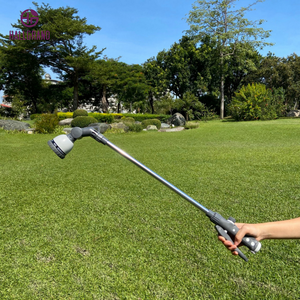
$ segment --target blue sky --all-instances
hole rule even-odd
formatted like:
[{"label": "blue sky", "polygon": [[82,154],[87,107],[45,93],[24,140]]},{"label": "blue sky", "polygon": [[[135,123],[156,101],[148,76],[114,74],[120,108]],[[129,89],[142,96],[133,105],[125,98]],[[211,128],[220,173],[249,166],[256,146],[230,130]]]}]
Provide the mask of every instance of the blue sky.
[{"label": "blue sky", "polygon": [[[130,64],[141,64],[151,57],[156,56],[158,52],[164,49],[169,49],[171,45],[182,37],[184,30],[188,29],[188,25],[184,19],[192,8],[193,0],[112,0],[108,1],[86,0],[50,0],[44,3],[49,3],[52,8],[71,6],[77,8],[79,17],[86,17],[88,24],[100,26],[101,30],[85,39],[87,46],[97,45],[97,49],[107,48],[103,54],[111,58],[121,57],[120,61]],[[293,53],[300,55],[300,0],[267,0],[254,6],[255,10],[245,16],[252,20],[263,19],[267,21],[262,25],[265,30],[272,30],[271,36],[268,41],[276,44],[271,47],[264,48],[261,53],[265,55],[270,51],[280,57],[285,57]],[[34,9],[33,1],[23,0],[1,0],[0,20],[0,32],[6,34],[13,29],[10,24],[16,22],[20,17],[20,12],[30,8]],[[255,0],[240,0],[237,5],[246,6]],[[47,70],[54,79],[56,75]],[[37,1],[40,5],[43,2]]]}]

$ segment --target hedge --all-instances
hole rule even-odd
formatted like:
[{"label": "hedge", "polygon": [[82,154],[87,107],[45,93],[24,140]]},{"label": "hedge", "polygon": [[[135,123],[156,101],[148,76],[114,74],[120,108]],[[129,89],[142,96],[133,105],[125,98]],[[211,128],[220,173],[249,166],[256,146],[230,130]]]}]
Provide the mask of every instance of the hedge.
[{"label": "hedge", "polygon": [[156,119],[145,119],[147,120],[143,120],[142,123],[143,128],[147,128],[148,125],[155,125],[159,131],[160,127],[161,129],[161,124],[160,120]]},{"label": "hedge", "polygon": [[57,115],[60,121],[65,119],[72,118],[73,118],[73,112],[65,112],[67,113],[62,112],[58,112]]},{"label": "hedge", "polygon": [[167,122],[165,121],[171,117],[170,115],[154,114],[139,114],[123,113],[122,116],[129,117],[131,117],[135,119],[135,121],[137,121],[142,122],[143,120],[150,119],[157,119],[161,121],[162,122]]},{"label": "hedge", "polygon": [[[101,113],[88,113],[88,117],[89,116],[96,118],[99,122],[104,122],[111,123],[116,119],[120,119],[123,117],[129,118],[128,117],[134,118],[135,122],[136,121],[142,122],[143,120],[150,119],[157,119],[161,121],[162,122],[166,122],[167,119],[171,117],[170,115],[152,114],[142,114],[122,113],[124,114],[116,113],[109,114]],[[67,118],[72,118],[73,116],[73,112],[69,112],[63,113],[64,112],[59,112],[57,113],[59,120],[63,120]]]},{"label": "hedge", "polygon": [[73,113],[73,118],[75,118],[79,116],[88,116],[88,112],[86,110],[82,109],[76,109]]},{"label": "hedge", "polygon": [[100,123],[109,123],[107,124],[113,123],[114,119],[114,116],[112,114],[98,113],[89,113],[88,116],[93,117]]},{"label": "hedge", "polygon": [[78,127],[83,128],[88,126],[93,123],[97,123],[97,120],[94,118],[90,116],[79,116],[75,118],[74,118],[71,123],[71,127]]}]

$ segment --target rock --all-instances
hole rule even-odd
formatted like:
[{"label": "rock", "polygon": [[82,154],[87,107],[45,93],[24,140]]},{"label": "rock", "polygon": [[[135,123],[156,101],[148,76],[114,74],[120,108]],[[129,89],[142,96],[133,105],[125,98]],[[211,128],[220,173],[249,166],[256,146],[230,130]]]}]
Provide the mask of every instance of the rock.
[{"label": "rock", "polygon": [[121,122],[119,123],[114,123],[110,124],[111,128],[114,129],[120,129],[125,131],[126,133],[129,129],[130,128],[123,123]]},{"label": "rock", "polygon": [[141,125],[142,123],[143,122],[135,121],[134,124],[136,124]]},{"label": "rock", "polygon": [[300,115],[300,110],[291,110],[291,111],[287,113],[287,117],[299,117]]},{"label": "rock", "polygon": [[151,130],[156,131],[158,130],[156,126],[154,125],[148,125],[147,127],[147,131],[153,131]]},{"label": "rock", "polygon": [[69,134],[71,132],[72,128],[64,128],[63,131],[64,132],[67,134]]},{"label": "rock", "polygon": [[111,126],[109,124],[105,123],[93,123],[88,126],[95,128],[98,132],[100,132],[102,134],[106,132],[107,130],[111,128]]},{"label": "rock", "polygon": [[166,129],[160,129],[159,132],[176,132],[181,131],[185,129],[185,128],[180,126],[178,127]]},{"label": "rock", "polygon": [[161,129],[166,129],[170,128],[170,125],[166,123],[161,123]]},{"label": "rock", "polygon": [[168,123],[172,124],[176,126],[184,126],[186,122],[186,121],[183,115],[179,113],[175,113],[170,119],[169,117]]},{"label": "rock", "polygon": [[73,119],[74,118],[66,118],[68,119],[61,120],[58,125],[60,126],[71,125],[71,123]]},{"label": "rock", "polygon": [[33,134],[36,129],[34,128],[27,128],[29,129],[25,129],[25,133],[26,132],[29,134]]},{"label": "rock", "polygon": [[19,121],[13,120],[0,120],[0,127],[1,127],[5,130],[17,130],[22,131],[27,129],[30,128],[30,125],[27,123]]}]

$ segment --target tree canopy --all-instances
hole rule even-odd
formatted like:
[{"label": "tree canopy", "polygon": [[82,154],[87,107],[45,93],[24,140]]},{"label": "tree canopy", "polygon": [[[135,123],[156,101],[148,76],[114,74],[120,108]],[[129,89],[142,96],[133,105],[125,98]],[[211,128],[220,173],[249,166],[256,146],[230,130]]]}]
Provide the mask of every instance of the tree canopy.
[{"label": "tree canopy", "polygon": [[[237,7],[237,0],[199,0],[194,3],[193,8],[188,14],[187,21],[190,27],[182,38],[142,64],[127,64],[117,59],[104,56],[105,48],[97,50],[96,46],[87,47],[84,42],[84,38],[102,29],[97,25],[88,24],[86,18],[80,17],[77,9],[70,7],[53,8],[48,4],[33,4],[39,16],[39,21],[29,39],[19,39],[18,33],[8,35],[0,34],[0,87],[7,96],[8,101],[18,100],[22,105],[29,107],[31,112],[44,112],[66,107],[75,110],[79,105],[91,104],[94,109],[105,112],[114,111],[120,112],[122,107],[130,111],[153,113],[160,111],[165,113],[182,112],[189,118],[198,118],[210,110],[220,111],[220,117],[224,118],[225,100],[228,105],[243,86],[254,83],[260,83],[280,94],[285,96],[285,107],[289,109],[298,108],[300,93],[300,58],[294,53],[285,58],[276,57],[273,53],[263,57],[258,51],[269,44],[266,40],[270,35],[270,31],[262,28],[263,20],[253,21],[246,18],[246,14],[257,4],[265,0],[256,1],[246,7]],[[45,67],[49,67],[60,79],[60,83],[53,85],[43,78]],[[28,30],[19,19],[12,27],[21,32]],[[40,38],[46,31],[51,34],[49,39]]]},{"label": "tree canopy", "polygon": [[[83,45],[83,39],[85,35],[90,35],[101,29],[99,26],[92,25],[88,25],[86,18],[79,18],[77,9],[69,7],[52,8],[49,4],[38,5],[38,3],[34,2],[33,3],[39,16],[39,21],[35,28],[35,32],[44,32],[49,31],[51,35],[50,40],[30,39],[18,39],[10,40],[8,36],[2,36],[3,40],[2,46],[6,51],[16,51],[15,49],[32,55],[40,66],[47,67],[51,67],[53,71],[58,74],[63,78],[67,77],[72,84],[73,88],[73,109],[76,109],[78,105],[78,79],[89,69],[89,63],[96,59],[104,51],[95,52],[97,46],[94,46],[90,49]],[[17,23],[11,25],[21,31],[26,31],[26,28],[19,19]]]},{"label": "tree canopy", "polygon": [[246,43],[256,48],[271,45],[264,40],[269,37],[271,31],[269,31],[257,26],[261,26],[264,20],[252,21],[245,18],[245,13],[251,10],[253,6],[259,2],[263,2],[265,0],[258,0],[252,4],[246,7],[236,8],[235,4],[238,0],[197,0],[193,6],[193,10],[189,12],[189,16],[186,21],[190,25],[190,29],[185,32],[199,41],[208,35],[217,45],[220,61],[220,92],[221,104],[220,117],[224,118],[224,103],[225,99],[224,94],[224,85],[226,74],[224,68],[230,57],[235,53],[237,46]]}]

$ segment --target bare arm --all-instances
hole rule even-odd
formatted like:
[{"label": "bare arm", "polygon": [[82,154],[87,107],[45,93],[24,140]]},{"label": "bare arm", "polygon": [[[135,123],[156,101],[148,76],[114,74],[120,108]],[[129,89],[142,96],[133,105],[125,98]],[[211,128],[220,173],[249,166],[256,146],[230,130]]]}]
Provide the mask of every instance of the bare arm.
[{"label": "bare arm", "polygon": [[[241,243],[242,239],[246,234],[250,235],[254,237],[259,241],[265,239],[300,239],[300,218],[296,218],[294,219],[274,222],[255,224],[248,224],[236,223],[237,227],[240,229],[235,237],[234,243],[233,245],[230,241],[226,241],[221,235],[219,238],[228,249],[232,251],[237,248],[237,246]],[[232,254],[237,255],[236,250]]]}]

